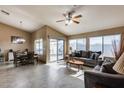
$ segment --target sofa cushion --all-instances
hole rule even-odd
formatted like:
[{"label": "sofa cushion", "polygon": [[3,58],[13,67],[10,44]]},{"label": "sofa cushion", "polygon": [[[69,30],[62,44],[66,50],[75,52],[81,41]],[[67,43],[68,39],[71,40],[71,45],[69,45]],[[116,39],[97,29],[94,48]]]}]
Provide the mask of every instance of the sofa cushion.
[{"label": "sofa cushion", "polygon": [[95,59],[95,53],[92,53],[90,57],[90,59]]},{"label": "sofa cushion", "polygon": [[96,65],[97,61],[89,58],[84,58],[80,57],[80,60],[86,64],[92,64]]},{"label": "sofa cushion", "polygon": [[90,54],[90,58],[95,60],[99,60],[98,59],[101,54],[101,51],[96,52],[92,52],[91,50]]},{"label": "sofa cushion", "polygon": [[89,57],[86,58],[90,58],[93,52],[91,51],[86,51],[88,52],[87,56]]},{"label": "sofa cushion", "polygon": [[117,74],[117,72],[113,70],[113,67],[115,63],[111,63],[109,64],[103,65],[104,69],[103,73],[104,72],[112,74]]},{"label": "sofa cushion", "polygon": [[91,61],[93,60],[89,58],[85,58],[81,57],[79,59],[83,61],[87,61],[91,60]]},{"label": "sofa cushion", "polygon": [[99,52],[95,52],[98,53],[100,56],[102,54],[101,51],[97,51]]},{"label": "sofa cushion", "polygon": [[89,51],[80,51],[82,56],[82,57],[87,58],[88,58],[89,53],[87,52]]},{"label": "sofa cushion", "polygon": [[73,56],[76,57],[82,57],[82,51],[75,51],[74,53],[73,51]]},{"label": "sofa cushion", "polygon": [[113,63],[115,63],[115,59],[110,57],[104,57],[104,61],[102,65]]},{"label": "sofa cushion", "polygon": [[80,57],[80,55],[78,51],[75,51],[74,54],[75,57]]},{"label": "sofa cushion", "polygon": [[95,58],[93,59],[97,60],[98,60],[98,59],[101,54],[95,53]]},{"label": "sofa cushion", "polygon": [[76,52],[75,55],[76,57],[80,57],[80,53],[78,52]]},{"label": "sofa cushion", "polygon": [[98,71],[100,71],[101,66],[100,65],[96,65],[98,66],[95,66],[93,70]]},{"label": "sofa cushion", "polygon": [[79,56],[82,57],[82,55],[83,51],[81,50],[79,51],[77,52],[79,52]]},{"label": "sofa cushion", "polygon": [[101,72],[105,72],[105,65],[108,65],[112,63],[115,63],[114,58],[108,57],[104,57],[104,61],[101,66],[100,70]]}]

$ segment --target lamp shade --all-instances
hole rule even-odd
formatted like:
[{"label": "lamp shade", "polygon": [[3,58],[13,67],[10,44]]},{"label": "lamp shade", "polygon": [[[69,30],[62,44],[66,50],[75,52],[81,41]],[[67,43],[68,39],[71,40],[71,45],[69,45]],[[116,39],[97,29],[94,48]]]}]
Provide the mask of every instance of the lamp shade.
[{"label": "lamp shade", "polygon": [[119,73],[122,74],[124,74],[124,53],[122,53],[122,54],[113,67],[113,71],[114,70]]}]

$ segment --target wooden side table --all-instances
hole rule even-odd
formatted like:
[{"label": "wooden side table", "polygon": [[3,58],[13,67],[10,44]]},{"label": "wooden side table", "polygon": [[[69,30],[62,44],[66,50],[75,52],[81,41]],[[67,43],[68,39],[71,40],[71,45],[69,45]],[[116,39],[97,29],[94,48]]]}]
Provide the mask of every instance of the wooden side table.
[{"label": "wooden side table", "polygon": [[81,69],[84,63],[84,62],[76,60],[70,60],[66,62],[66,66],[67,68],[69,64],[71,67],[71,64],[77,65],[78,67],[78,71]]}]

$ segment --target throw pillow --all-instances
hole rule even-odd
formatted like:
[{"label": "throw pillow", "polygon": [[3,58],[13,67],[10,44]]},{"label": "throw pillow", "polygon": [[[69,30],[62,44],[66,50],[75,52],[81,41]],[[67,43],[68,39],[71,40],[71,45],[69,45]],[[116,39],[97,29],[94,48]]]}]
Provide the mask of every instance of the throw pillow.
[{"label": "throw pillow", "polygon": [[101,54],[101,51],[95,52],[90,51],[90,58],[95,60],[99,60],[98,59]]},{"label": "throw pillow", "polygon": [[115,63],[111,63],[109,64],[103,65],[104,69],[104,72],[112,74],[117,74],[117,72],[113,70],[113,67]]},{"label": "throw pillow", "polygon": [[104,57],[104,61],[102,65],[113,63],[115,62],[114,58],[108,57]]},{"label": "throw pillow", "polygon": [[80,51],[82,50],[78,51],[79,55],[79,57],[82,57],[82,51]]},{"label": "throw pillow", "polygon": [[95,52],[98,53],[100,56],[102,54],[101,51],[97,51],[99,52]]},{"label": "throw pillow", "polygon": [[95,66],[96,67],[92,70],[99,71],[100,71],[101,66],[99,65]]},{"label": "throw pillow", "polygon": [[102,61],[98,61],[97,65],[95,66],[93,70],[101,71],[100,70],[100,69],[102,65],[103,61],[101,60]]},{"label": "throw pillow", "polygon": [[100,70],[102,72],[106,71],[105,70],[105,69],[104,65],[111,64],[111,63],[115,63],[114,59],[110,57],[104,57],[104,62],[103,62],[101,67]]},{"label": "throw pillow", "polygon": [[90,57],[90,59],[95,59],[95,53],[92,53]]},{"label": "throw pillow", "polygon": [[95,60],[99,60],[98,59],[100,55],[98,53],[94,53],[95,57],[94,58]]},{"label": "throw pillow", "polygon": [[76,51],[73,53],[73,57],[79,57],[79,53],[80,52]]},{"label": "throw pillow", "polygon": [[90,57],[90,58],[94,60],[98,60],[98,59],[100,55],[99,54],[95,52],[96,53],[92,53]]}]

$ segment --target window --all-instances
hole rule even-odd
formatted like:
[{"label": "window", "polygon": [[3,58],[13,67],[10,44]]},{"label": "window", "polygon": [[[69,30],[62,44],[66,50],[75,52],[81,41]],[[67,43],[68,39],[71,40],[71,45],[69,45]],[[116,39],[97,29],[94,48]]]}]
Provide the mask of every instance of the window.
[{"label": "window", "polygon": [[91,37],[90,40],[90,50],[93,51],[102,51],[102,37]]},{"label": "window", "polygon": [[78,51],[82,50],[86,50],[86,39],[82,38],[84,39],[77,39],[77,49]]},{"label": "window", "polygon": [[72,48],[72,52],[74,52],[76,49],[76,40],[75,39],[73,40],[69,40],[69,49],[71,47]]},{"label": "window", "polygon": [[116,41],[118,45],[119,45],[121,37],[119,36],[121,35],[113,35],[109,36],[105,36],[103,37],[104,39],[104,47],[103,56],[113,57],[113,51],[112,42],[115,41]]},{"label": "window", "polygon": [[38,39],[34,41],[34,50],[36,54],[43,54],[43,40],[42,39]]},{"label": "window", "polygon": [[73,48],[72,49],[72,52],[76,51],[75,50],[79,51],[82,50],[86,50],[86,39],[84,38],[80,38],[82,39],[77,39],[69,40],[69,47]]},{"label": "window", "polygon": [[120,42],[121,36],[122,35],[118,34],[116,35],[110,35],[106,36],[94,37],[90,37],[90,50],[93,51],[101,51],[103,56],[112,57],[113,57],[113,49],[112,42],[115,41],[116,41],[118,45],[118,47]]}]

